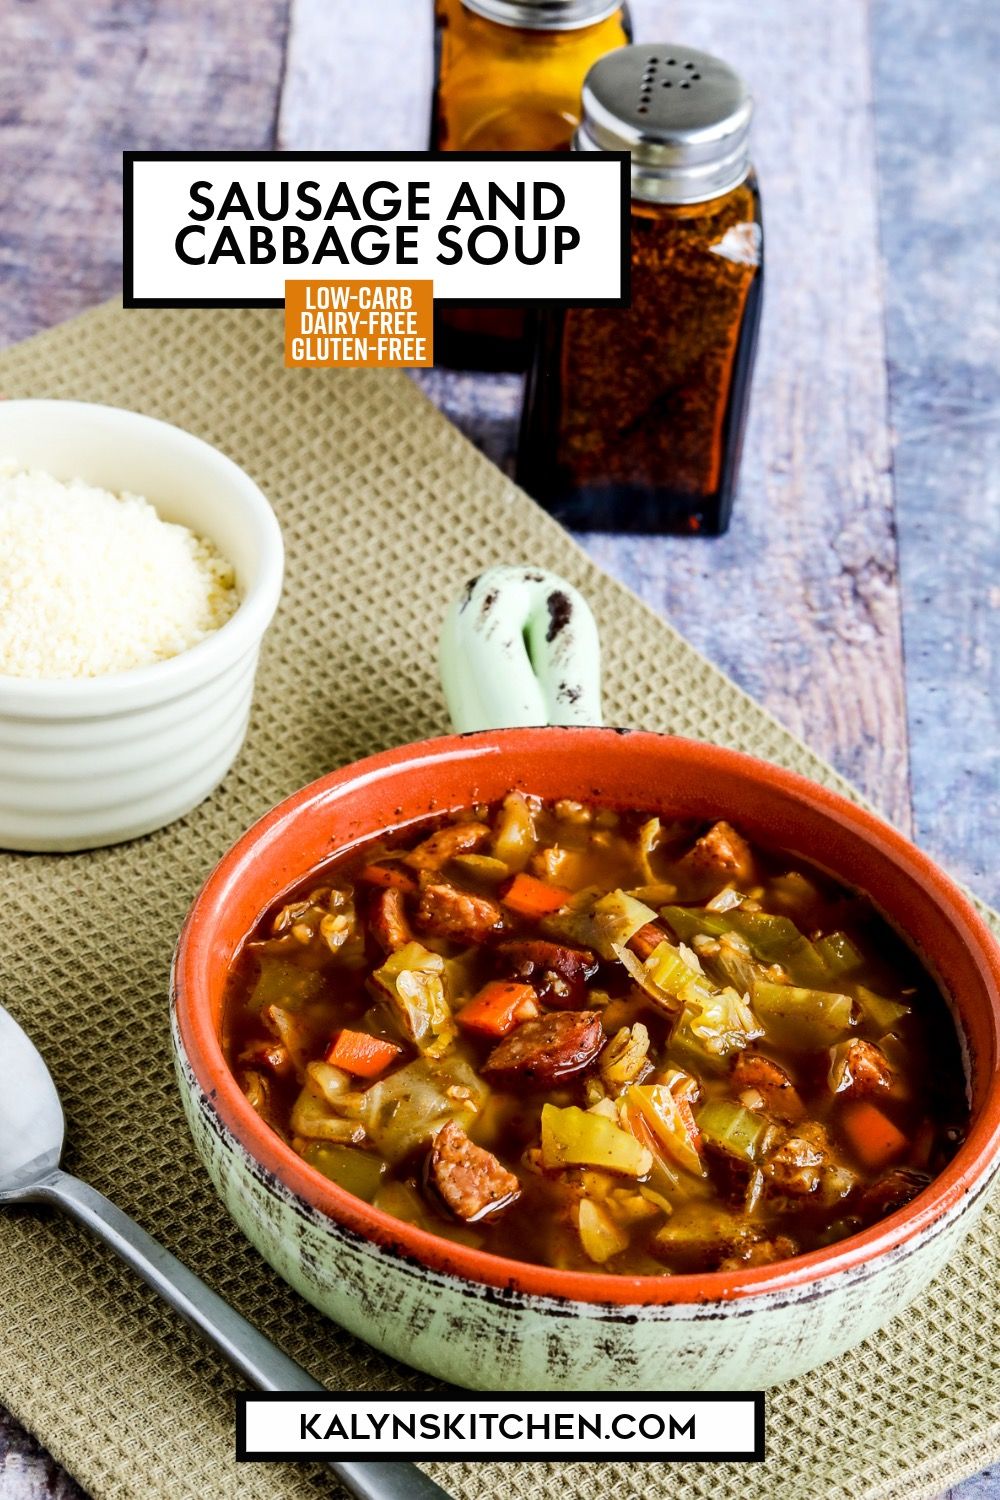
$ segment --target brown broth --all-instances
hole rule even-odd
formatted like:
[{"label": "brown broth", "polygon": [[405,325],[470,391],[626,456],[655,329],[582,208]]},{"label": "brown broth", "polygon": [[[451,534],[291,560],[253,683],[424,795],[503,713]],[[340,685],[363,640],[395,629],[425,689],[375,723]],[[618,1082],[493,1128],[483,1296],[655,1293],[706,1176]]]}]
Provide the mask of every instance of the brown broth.
[{"label": "brown broth", "polygon": [[[677,1014],[701,1016],[673,997],[673,1011],[643,991],[616,958],[604,959],[570,1010],[597,1010],[608,1038],[638,1022],[649,1032],[648,1067],[631,1086],[685,1089],[667,1070],[693,1075],[701,1090],[692,1117],[708,1112],[758,1136],[755,1159],[740,1156],[701,1129],[696,1142],[703,1175],[684,1170],[664,1143],[638,1127],[639,1143],[654,1146],[653,1173],[640,1179],[587,1166],[558,1169],[538,1160],[542,1106],[593,1108],[602,1092],[622,1130],[621,1090],[602,1076],[603,1051],[581,1072],[542,1089],[494,1082],[477,1112],[460,1117],[470,1137],[518,1177],[521,1195],[507,1207],[466,1221],[450,1209],[428,1175],[429,1139],[444,1117],[417,1117],[413,1141],[384,1158],[364,1134],[368,1092],[421,1056],[391,1004],[374,997],[370,975],[387,960],[368,920],[381,889],[359,877],[366,865],[498,904],[506,926],[501,941],[539,938],[539,922],[504,905],[499,867],[475,863],[495,856],[499,808],[483,808],[415,825],[316,870],[273,905],[247,940],[231,969],[223,1043],[233,1071],[262,1116],[313,1165],[394,1215],[500,1255],[564,1268],[638,1274],[707,1270],[785,1258],[842,1239],[905,1202],[953,1156],[968,1123],[964,1079],[953,1021],[936,983],[869,901],[802,863],[754,846],[751,871],[738,879],[690,854],[705,825],[663,823],[645,867],[639,851],[639,831],[652,814],[529,803],[532,845],[525,872],[567,891],[638,891],[675,949],[683,937],[660,912],[669,907],[698,911],[729,886],[750,900],[711,920],[744,924],[737,942],[760,914],[790,918],[808,941],[768,972],[762,955],[749,957],[760,997],[809,970],[811,991],[849,996],[847,1030],[813,1033],[810,1009],[790,1040],[787,1019],[769,1014],[765,1033],[723,1055],[684,1046]],[[357,1141],[324,1141],[308,1136],[294,1114],[309,1064],[317,1063],[340,1027],[392,1040],[402,1050],[384,1072],[370,1080],[326,1073],[343,1092],[332,1099],[311,1084],[307,1129],[355,1132]],[[512,977],[493,933],[479,943],[451,941],[419,927],[417,894],[402,901],[421,946],[444,957],[453,1011],[495,979]],[[478,849],[423,875],[404,861],[433,831],[479,818],[491,827]],[[804,1114],[789,1123],[784,1092],[771,1097],[734,1081],[734,1058],[767,1057],[787,1073]],[[498,1040],[458,1027],[453,1043],[425,1071],[446,1089],[460,1063],[480,1073]],[[833,1051],[862,1039],[892,1071],[889,1083],[857,1078],[835,1093],[829,1081]],[[842,933],[857,949],[856,968],[816,980],[814,940]],[[711,991],[725,989],[716,934],[689,935]],[[857,1121],[872,1112],[894,1146],[876,1158],[858,1150]],[[596,1205],[600,1260],[580,1230],[581,1201]],[[554,998],[537,973],[529,977],[544,1019]],[[349,939],[334,953],[327,938],[342,917]],[[884,1011],[884,1001],[907,1007],[905,1014]],[[581,946],[548,931],[546,940]]]}]

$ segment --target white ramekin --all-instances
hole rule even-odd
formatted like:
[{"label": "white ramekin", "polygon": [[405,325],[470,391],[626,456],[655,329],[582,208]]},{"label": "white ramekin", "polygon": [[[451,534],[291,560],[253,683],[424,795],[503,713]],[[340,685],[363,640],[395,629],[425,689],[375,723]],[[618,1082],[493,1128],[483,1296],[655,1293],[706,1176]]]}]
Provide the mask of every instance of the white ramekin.
[{"label": "white ramekin", "polygon": [[114,492],[128,491],[146,497],[166,520],[182,523],[211,540],[234,566],[242,603],[222,628],[186,652],[151,666],[90,679],[23,679],[0,675],[0,848],[34,851],[64,851],[103,846],[146,834],[189,812],[217,786],[236,757],[246,730],[260,643],[278,605],[283,571],[283,547],[279,525],[262,491],[242,469],[211,445],[165,422],[123,409],[71,401],[15,400],[0,402],[0,456],[67,480],[78,477]]}]

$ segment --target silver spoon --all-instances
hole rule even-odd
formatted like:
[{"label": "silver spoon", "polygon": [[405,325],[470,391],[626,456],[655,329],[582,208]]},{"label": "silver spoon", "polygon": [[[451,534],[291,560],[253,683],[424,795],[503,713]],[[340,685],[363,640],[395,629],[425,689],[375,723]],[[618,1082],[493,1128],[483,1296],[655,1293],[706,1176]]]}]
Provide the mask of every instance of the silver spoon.
[{"label": "silver spoon", "polygon": [[[100,1237],[185,1319],[204,1334],[251,1384],[266,1391],[327,1393],[324,1388],[104,1196],[84,1182],[62,1171],[59,1165],[64,1139],[64,1118],[58,1095],[41,1054],[7,1011],[0,1006],[0,1205],[24,1202],[51,1203],[65,1210]],[[394,1462],[330,1463],[342,1484],[359,1500],[450,1500],[449,1496],[412,1463]]]}]

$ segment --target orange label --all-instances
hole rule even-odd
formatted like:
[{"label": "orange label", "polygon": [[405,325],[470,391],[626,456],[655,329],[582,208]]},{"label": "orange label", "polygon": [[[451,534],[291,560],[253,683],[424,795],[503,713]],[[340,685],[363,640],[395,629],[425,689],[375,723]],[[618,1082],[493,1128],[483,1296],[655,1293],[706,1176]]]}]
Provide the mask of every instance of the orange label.
[{"label": "orange label", "polygon": [[312,367],[425,367],[433,364],[433,281],[285,280],[285,366],[289,368]]}]

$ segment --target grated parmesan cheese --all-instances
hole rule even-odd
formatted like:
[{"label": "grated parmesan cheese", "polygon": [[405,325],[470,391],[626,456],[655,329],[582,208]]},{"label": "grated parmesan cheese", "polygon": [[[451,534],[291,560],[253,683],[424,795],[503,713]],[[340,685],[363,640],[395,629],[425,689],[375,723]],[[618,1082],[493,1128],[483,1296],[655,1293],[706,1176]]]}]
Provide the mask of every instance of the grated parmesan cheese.
[{"label": "grated parmesan cheese", "polygon": [[128,494],[117,496],[78,479],[63,483],[46,473],[0,462],[0,675],[28,678],[94,677],[149,665],[186,651],[226,622],[239,603],[233,570],[212,545],[183,526],[164,522],[146,499]]}]

